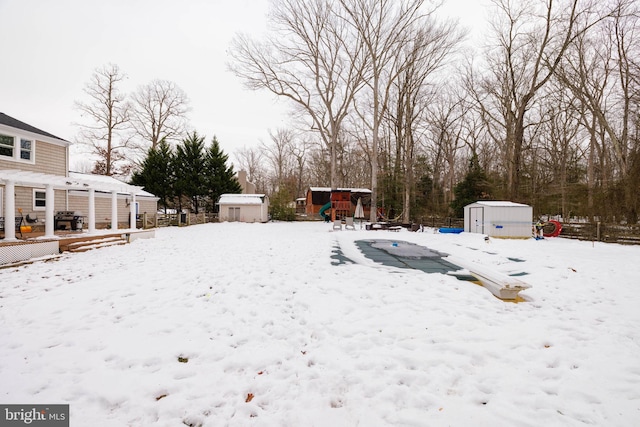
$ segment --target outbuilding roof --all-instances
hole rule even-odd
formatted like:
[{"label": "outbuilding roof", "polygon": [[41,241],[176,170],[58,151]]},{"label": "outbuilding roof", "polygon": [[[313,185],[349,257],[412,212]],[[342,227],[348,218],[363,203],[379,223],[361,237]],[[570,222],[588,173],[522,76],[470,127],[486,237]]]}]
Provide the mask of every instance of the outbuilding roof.
[{"label": "outbuilding roof", "polygon": [[477,204],[486,206],[499,207],[529,207],[529,205],[518,203],[507,201],[479,201],[471,204]]},{"label": "outbuilding roof", "polygon": [[[356,193],[371,193],[371,190],[363,188],[338,188],[335,190],[340,191],[348,191]],[[332,191],[331,187],[310,187],[309,189],[313,192],[330,192]]]},{"label": "outbuilding roof", "polygon": [[264,202],[265,194],[224,194],[220,196],[218,204],[231,205],[260,205]]}]

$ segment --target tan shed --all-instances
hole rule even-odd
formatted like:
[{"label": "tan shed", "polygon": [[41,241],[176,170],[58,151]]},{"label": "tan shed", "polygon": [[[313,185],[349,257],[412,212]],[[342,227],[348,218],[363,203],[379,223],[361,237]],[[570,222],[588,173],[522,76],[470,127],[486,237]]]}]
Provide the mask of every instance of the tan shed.
[{"label": "tan shed", "polygon": [[231,222],[235,221],[242,222],[267,222],[269,218],[268,215],[269,201],[267,196],[263,194],[221,194],[218,204],[219,206],[219,222]]}]

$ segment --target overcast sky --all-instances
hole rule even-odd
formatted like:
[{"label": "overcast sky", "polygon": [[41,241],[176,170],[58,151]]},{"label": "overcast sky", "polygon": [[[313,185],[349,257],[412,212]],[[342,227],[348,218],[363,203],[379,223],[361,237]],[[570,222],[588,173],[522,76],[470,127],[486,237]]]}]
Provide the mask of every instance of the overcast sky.
[{"label": "overcast sky", "polygon": [[[0,14],[3,18],[0,28],[0,112],[4,113],[69,141],[73,141],[78,129],[72,124],[80,120],[78,111],[73,108],[74,101],[86,99],[82,91],[95,69],[109,63],[117,64],[128,78],[121,88],[128,92],[157,78],[174,82],[185,91],[190,100],[191,111],[189,116],[191,124],[209,142],[215,133],[223,149],[233,159],[233,153],[243,146],[254,146],[261,140],[268,141],[268,130],[287,125],[286,106],[267,92],[254,92],[244,89],[240,81],[226,69],[226,49],[235,32],[248,32],[258,35],[266,29],[267,0],[0,0]],[[460,16],[463,23],[469,25],[484,12],[478,0],[447,0],[446,14]]]}]

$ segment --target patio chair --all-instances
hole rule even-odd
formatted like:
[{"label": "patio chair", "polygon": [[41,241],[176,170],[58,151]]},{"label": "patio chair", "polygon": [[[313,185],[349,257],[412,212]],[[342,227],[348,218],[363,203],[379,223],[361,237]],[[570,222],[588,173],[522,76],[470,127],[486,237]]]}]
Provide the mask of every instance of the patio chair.
[{"label": "patio chair", "polygon": [[352,217],[346,217],[345,220],[345,230],[350,229],[355,230],[355,228],[354,221]]}]

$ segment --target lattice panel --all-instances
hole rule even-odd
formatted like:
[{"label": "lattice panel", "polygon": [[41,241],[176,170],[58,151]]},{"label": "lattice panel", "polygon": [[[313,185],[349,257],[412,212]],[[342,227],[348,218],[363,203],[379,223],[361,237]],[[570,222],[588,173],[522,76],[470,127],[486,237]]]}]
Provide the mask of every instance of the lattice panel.
[{"label": "lattice panel", "polygon": [[19,242],[14,245],[6,245],[0,246],[0,265],[10,264],[48,255],[54,255],[59,253],[59,245],[58,241],[48,241],[44,242]]}]

